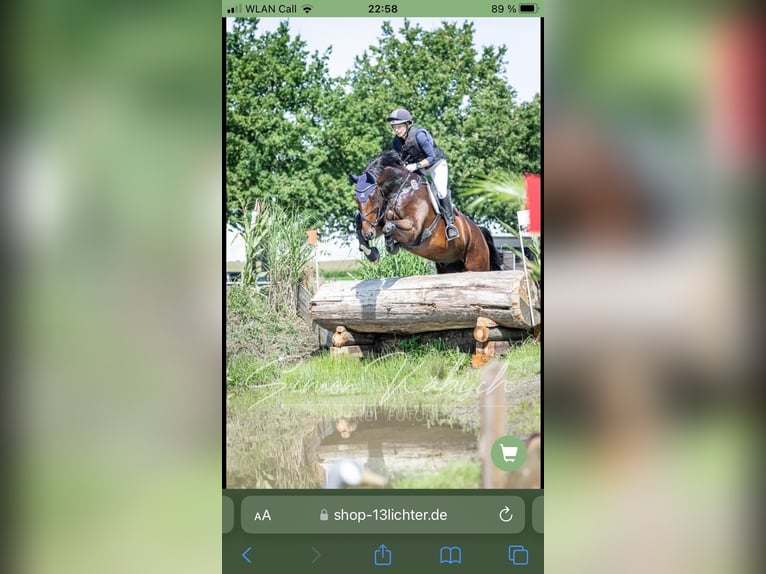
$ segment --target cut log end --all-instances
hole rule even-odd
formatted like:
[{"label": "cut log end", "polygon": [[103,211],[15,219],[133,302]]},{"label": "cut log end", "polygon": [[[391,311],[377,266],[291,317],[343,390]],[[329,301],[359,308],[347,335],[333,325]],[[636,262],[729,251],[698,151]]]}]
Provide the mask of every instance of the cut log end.
[{"label": "cut log end", "polygon": [[374,336],[369,334],[352,332],[347,330],[344,326],[338,326],[332,338],[333,347],[343,347],[357,345],[371,345],[374,341]]}]

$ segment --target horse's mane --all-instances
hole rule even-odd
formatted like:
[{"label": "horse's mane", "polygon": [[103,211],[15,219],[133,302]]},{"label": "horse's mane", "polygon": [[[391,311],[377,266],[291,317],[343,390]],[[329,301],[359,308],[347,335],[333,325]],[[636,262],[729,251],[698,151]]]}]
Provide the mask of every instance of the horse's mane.
[{"label": "horse's mane", "polygon": [[371,160],[365,169],[366,172],[372,175],[376,181],[386,168],[390,167],[394,168],[392,175],[383,182],[380,187],[383,194],[386,198],[391,193],[394,188],[400,185],[409,174],[405,167],[400,155],[398,152],[391,150],[382,153]]},{"label": "horse's mane", "polygon": [[392,150],[384,152],[370,160],[365,169],[365,171],[371,174],[377,179],[385,168],[390,166],[399,167],[405,167],[399,153]]}]

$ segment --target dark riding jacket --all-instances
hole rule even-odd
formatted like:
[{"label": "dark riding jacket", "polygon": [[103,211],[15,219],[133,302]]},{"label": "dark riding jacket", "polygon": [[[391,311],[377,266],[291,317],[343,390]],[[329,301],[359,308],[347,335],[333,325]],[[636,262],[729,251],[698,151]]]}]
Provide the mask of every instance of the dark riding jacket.
[{"label": "dark riding jacket", "polygon": [[392,144],[392,149],[400,154],[404,163],[419,163],[425,158],[431,166],[441,159],[446,159],[446,156],[442,149],[435,145],[433,138],[428,131],[421,127],[413,125],[408,129],[404,139],[394,136]]}]

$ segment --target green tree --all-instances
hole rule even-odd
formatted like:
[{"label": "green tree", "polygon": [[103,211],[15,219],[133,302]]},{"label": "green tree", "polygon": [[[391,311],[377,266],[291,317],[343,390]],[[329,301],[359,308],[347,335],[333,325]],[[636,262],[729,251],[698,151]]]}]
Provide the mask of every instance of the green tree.
[{"label": "green tree", "polygon": [[324,126],[323,102],[333,91],[327,68],[328,53],[310,55],[303,40],[291,37],[287,23],[283,22],[275,32],[258,33],[258,19],[235,20],[233,31],[227,34],[226,55],[226,150],[227,207],[230,215],[235,214],[241,205],[252,206],[256,200],[274,200],[285,208],[307,211],[322,218],[339,210],[339,203],[326,194],[317,202],[318,192],[326,186],[328,177],[322,168],[326,155],[322,133]]}]

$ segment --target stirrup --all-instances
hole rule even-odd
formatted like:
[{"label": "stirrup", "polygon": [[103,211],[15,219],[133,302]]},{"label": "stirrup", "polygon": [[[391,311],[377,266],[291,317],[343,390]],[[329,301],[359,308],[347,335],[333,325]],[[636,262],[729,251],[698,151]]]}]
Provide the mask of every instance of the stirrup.
[{"label": "stirrup", "polygon": [[458,231],[454,224],[447,224],[445,229],[445,233],[448,240],[449,241],[459,238],[460,236]]}]

